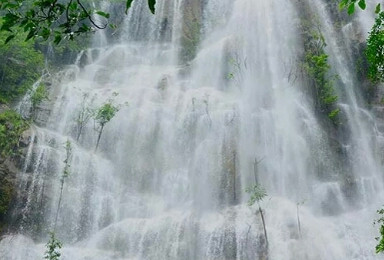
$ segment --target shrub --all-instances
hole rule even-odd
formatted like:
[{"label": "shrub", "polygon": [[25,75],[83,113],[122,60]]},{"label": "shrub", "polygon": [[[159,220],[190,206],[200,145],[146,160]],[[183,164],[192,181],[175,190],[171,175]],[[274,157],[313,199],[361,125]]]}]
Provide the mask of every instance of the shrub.
[{"label": "shrub", "polygon": [[6,110],[0,114],[0,155],[5,156],[14,155],[17,151],[16,149],[18,145],[21,134],[28,128],[28,124],[19,114],[12,110]]}]

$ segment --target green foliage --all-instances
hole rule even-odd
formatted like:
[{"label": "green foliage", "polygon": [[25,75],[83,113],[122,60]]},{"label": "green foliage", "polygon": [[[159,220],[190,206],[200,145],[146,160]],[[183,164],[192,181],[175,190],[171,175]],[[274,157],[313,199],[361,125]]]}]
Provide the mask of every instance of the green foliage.
[{"label": "green foliage", "polygon": [[148,6],[150,10],[152,13],[153,15],[155,12],[155,8],[156,0],[148,0]]},{"label": "green foliage", "polygon": [[381,4],[379,4],[381,3],[377,4],[375,9],[375,13],[378,14],[381,12]]},{"label": "green foliage", "polygon": [[338,114],[339,116],[340,110],[338,107],[337,109],[333,109],[328,115],[328,117],[332,122],[336,122],[337,120],[337,118]]},{"label": "green foliage", "polygon": [[48,93],[44,84],[40,84],[35,90],[32,94],[31,98],[32,108],[34,110],[35,110],[37,106],[41,104],[43,101],[48,99]]},{"label": "green foliage", "polygon": [[[258,206],[258,210],[261,218],[264,232],[265,242],[265,248],[267,253],[268,251],[268,244],[269,244],[268,240],[267,229],[264,214],[262,209],[261,208],[260,203],[267,195],[267,193],[265,189],[260,185],[259,185],[256,180],[256,184],[252,187],[247,188],[245,191],[250,194],[250,198],[248,201],[248,206],[253,206],[257,201]],[[257,179],[255,174],[255,180]],[[269,257],[265,258],[268,259],[268,258]],[[256,163],[255,166],[257,165]]]},{"label": "green foliage", "polygon": [[133,1],[134,0],[127,0],[126,3],[126,8],[125,12],[127,15],[129,8],[130,8]]},{"label": "green foliage", "polygon": [[108,102],[103,105],[97,110],[95,115],[95,119],[99,126],[98,132],[99,132],[96,145],[95,150],[96,151],[99,145],[100,140],[102,135],[105,124],[109,122],[115,115],[119,110],[119,106],[117,106],[113,105],[112,100],[109,100]]},{"label": "green foliage", "polygon": [[380,236],[375,239],[379,242],[378,243],[376,246],[376,253],[383,253],[384,251],[384,207],[383,209],[377,210],[377,212],[380,216],[380,218],[373,223],[378,224],[380,224],[380,226],[379,230]]},{"label": "green foliage", "polygon": [[44,59],[43,54],[39,51],[35,50],[33,42],[26,42],[22,39],[24,34],[17,35],[13,40],[12,44],[4,44],[4,42],[10,34],[6,32],[2,32],[0,35],[0,103],[7,103],[25,94],[29,87],[40,77],[42,69],[44,68]]},{"label": "green foliage", "polygon": [[0,114],[0,156],[8,156],[16,154],[17,150],[15,148],[18,146],[19,140],[22,134],[28,127],[27,123],[19,114],[12,110],[6,110]]},{"label": "green foliage", "polygon": [[107,103],[106,103],[100,107],[97,111],[95,116],[95,120],[99,123],[100,126],[103,126],[111,120],[119,110],[119,107],[114,105],[113,104],[111,101]]},{"label": "green foliage", "polygon": [[348,13],[349,14],[353,14],[355,10],[355,6],[356,4],[357,3],[359,7],[363,10],[367,9],[366,8],[366,4],[365,0],[342,0],[339,5],[341,9],[342,9],[346,8]]},{"label": "green foliage", "polygon": [[[27,33],[25,40],[36,38],[40,38],[44,40],[53,40],[54,43],[58,44],[64,39],[74,40],[75,36],[93,31],[97,29],[106,29],[108,22],[109,14],[105,12],[91,8],[91,1],[81,0],[68,0],[64,1],[50,0],[33,0],[29,1],[17,0],[0,0],[0,10],[4,13],[3,18],[4,22],[0,29],[11,33],[4,42],[8,42],[14,38],[20,28]],[[151,12],[154,13],[156,0],[148,0],[148,5]],[[102,17],[105,21],[101,23],[94,20],[95,15]],[[126,0],[126,12],[130,7],[133,0]]]},{"label": "green foliage", "polygon": [[320,112],[324,114],[336,125],[338,124],[338,116],[340,109],[336,107],[338,98],[335,94],[333,83],[334,79],[328,76],[330,68],[328,61],[328,56],[323,49],[326,47],[325,39],[320,31],[311,29],[314,26],[310,23],[303,25],[304,33],[304,38],[305,56],[302,64],[302,68],[310,80],[315,89],[314,96],[316,103],[316,109]]},{"label": "green foliage", "polygon": [[89,96],[88,94],[83,94],[83,98],[82,105],[77,115],[76,121],[77,125],[77,136],[76,140],[79,141],[81,135],[84,128],[90,119],[91,119],[95,112],[94,109],[90,108],[90,106],[93,101],[93,100],[90,101],[88,100]]},{"label": "green foliage", "polygon": [[368,75],[370,79],[374,82],[380,82],[384,81],[384,11],[379,13],[378,17],[376,19],[375,23],[370,32],[368,37],[367,42],[366,56],[369,64]]},{"label": "green foliage", "polygon": [[[366,8],[366,1],[364,0],[341,0],[340,4],[339,5],[340,9],[347,9],[348,14],[350,15],[354,13],[355,11],[355,7],[356,3],[357,3],[360,9],[365,10]],[[375,11],[376,15],[377,14],[381,11],[381,5],[379,2],[376,6]]]},{"label": "green foliage", "polygon": [[50,232],[50,239],[47,243],[46,245],[47,251],[46,249],[44,259],[51,260],[59,260],[61,255],[60,250],[62,248],[62,244],[56,237],[54,232]]},{"label": "green foliage", "polygon": [[257,184],[252,187],[247,188],[245,191],[250,194],[250,198],[247,205],[252,206],[257,202],[258,203],[264,199],[267,195],[266,190],[260,185]]}]

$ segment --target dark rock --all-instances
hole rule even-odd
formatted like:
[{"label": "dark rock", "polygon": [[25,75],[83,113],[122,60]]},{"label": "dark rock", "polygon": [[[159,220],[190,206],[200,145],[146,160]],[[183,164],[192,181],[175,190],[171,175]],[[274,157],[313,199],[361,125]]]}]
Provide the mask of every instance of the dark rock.
[{"label": "dark rock", "polygon": [[203,3],[202,0],[184,0],[183,10],[182,31],[181,41],[180,60],[181,64],[183,64],[195,58],[195,57],[200,39],[201,28],[202,24],[202,7]]},{"label": "dark rock", "polygon": [[5,232],[10,231],[11,216],[11,212],[17,196],[17,193],[23,191],[17,191],[16,186],[17,176],[23,166],[23,162],[25,158],[26,153],[28,149],[27,148],[31,141],[31,130],[26,130],[22,135],[19,145],[23,149],[20,149],[18,154],[10,157],[0,157],[0,234]]},{"label": "dark rock", "polygon": [[33,130],[29,129],[23,132],[19,141],[19,147],[23,148],[28,147],[31,141],[32,131]]},{"label": "dark rock", "polygon": [[16,191],[15,192],[16,177],[18,170],[14,163],[15,162],[8,158],[1,158],[0,161],[0,234],[5,232],[7,228],[8,219],[12,201],[15,195]]}]

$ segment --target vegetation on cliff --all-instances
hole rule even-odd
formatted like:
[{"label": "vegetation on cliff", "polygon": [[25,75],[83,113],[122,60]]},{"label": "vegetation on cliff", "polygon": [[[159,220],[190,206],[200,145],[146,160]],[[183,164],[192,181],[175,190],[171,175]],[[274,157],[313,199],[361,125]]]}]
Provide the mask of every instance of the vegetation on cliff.
[{"label": "vegetation on cliff", "polygon": [[28,123],[16,112],[12,110],[8,109],[1,113],[0,114],[0,156],[4,157],[6,156],[15,155],[17,152],[17,148],[20,138],[22,134],[28,127]]},{"label": "vegetation on cliff", "polygon": [[18,153],[18,144],[23,132],[29,127],[28,124],[19,114],[12,110],[8,109],[0,113],[0,232],[2,232],[2,229],[5,224],[5,219],[9,209],[15,190],[14,183],[13,181],[15,176],[12,176],[12,172],[9,168],[10,166],[5,162],[6,158],[14,156]]},{"label": "vegetation on cliff", "polygon": [[34,43],[31,41],[26,42],[24,39],[23,34],[17,36],[11,44],[4,44],[5,39],[9,36],[9,33],[3,32],[0,35],[0,104],[11,102],[24,94],[41,75],[41,73],[44,67],[44,57],[42,53],[34,48]]}]

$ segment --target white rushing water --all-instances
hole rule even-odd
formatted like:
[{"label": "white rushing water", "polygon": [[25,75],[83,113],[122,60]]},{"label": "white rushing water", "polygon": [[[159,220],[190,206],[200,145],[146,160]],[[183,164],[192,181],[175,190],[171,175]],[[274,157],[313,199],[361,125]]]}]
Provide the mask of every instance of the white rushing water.
[{"label": "white rushing water", "polygon": [[[72,144],[70,175],[65,181],[55,234],[63,243],[62,260],[174,259],[265,259],[266,246],[261,219],[257,207],[247,205],[249,196],[244,190],[254,184],[254,173],[269,195],[262,201],[268,237],[268,260],[365,260],[380,259],[374,252],[378,227],[373,226],[376,211],[383,201],[383,137],[362,98],[351,61],[353,43],[348,41],[350,23],[344,26],[345,35],[339,35],[326,1],[307,0],[319,20],[321,28],[328,45],[326,49],[334,73],[339,75],[337,90],[344,120],[343,130],[336,134],[322,124],[297,69],[302,49],[299,27],[300,20],[296,0],[158,0],[156,15],[150,15],[145,1],[135,1],[122,27],[120,43],[107,45],[108,37],[102,32],[95,36],[94,48],[81,53],[77,63],[60,72],[52,86],[49,113],[40,113],[37,118],[47,122],[35,127],[23,170],[18,177],[18,188],[24,195],[17,200],[15,219],[18,232],[3,237],[0,243],[0,260],[42,260],[49,231],[53,229],[60,196],[60,181],[66,157],[65,142]],[[79,136],[77,118],[84,109],[97,108],[110,100],[121,109],[105,127],[96,152],[97,132],[93,120],[89,120]],[[366,29],[373,20],[361,14],[354,26]],[[86,56],[88,61],[87,66],[79,66]],[[335,138],[340,141],[340,148],[333,144]],[[193,45],[198,45],[194,58]]]}]

